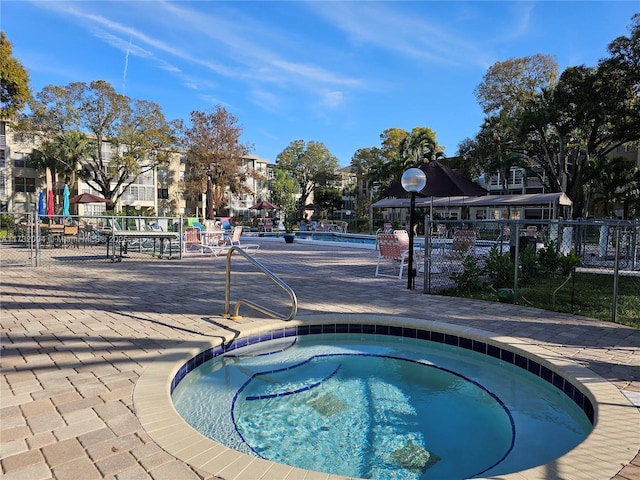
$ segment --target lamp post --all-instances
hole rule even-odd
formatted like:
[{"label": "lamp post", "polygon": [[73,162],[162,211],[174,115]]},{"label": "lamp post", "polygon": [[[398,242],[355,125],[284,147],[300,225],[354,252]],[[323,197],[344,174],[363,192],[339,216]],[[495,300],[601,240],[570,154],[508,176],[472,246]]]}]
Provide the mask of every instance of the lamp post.
[{"label": "lamp post", "polygon": [[134,203],[135,199],[134,195],[130,193],[124,193],[121,198],[123,203],[125,207],[125,222],[126,230],[129,230],[129,210],[130,206]]},{"label": "lamp post", "polygon": [[401,180],[402,188],[411,194],[410,201],[409,234],[408,280],[407,287],[409,289],[413,289],[414,284],[413,265],[413,259],[414,253],[413,249],[414,233],[415,196],[416,192],[421,191],[426,185],[426,175],[420,168],[411,168],[403,173]]}]

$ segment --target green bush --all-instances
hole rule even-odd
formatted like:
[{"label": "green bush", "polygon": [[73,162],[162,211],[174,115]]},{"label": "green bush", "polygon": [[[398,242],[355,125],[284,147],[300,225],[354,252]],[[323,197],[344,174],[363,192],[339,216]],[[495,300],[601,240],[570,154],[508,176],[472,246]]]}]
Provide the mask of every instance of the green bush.
[{"label": "green bush", "polygon": [[523,282],[530,281],[534,279],[539,275],[539,271],[538,256],[534,247],[532,246],[528,246],[520,253],[519,260],[520,270],[522,274],[521,279]]},{"label": "green bush", "polygon": [[557,247],[557,242],[554,240],[550,240],[543,248],[538,251],[538,262],[542,273],[554,273],[560,270],[561,265],[559,257],[560,257]]},{"label": "green bush", "polygon": [[1,215],[0,216],[0,228],[10,230],[8,229],[13,229],[15,222],[14,217],[11,215],[3,214]]},{"label": "green bush", "polygon": [[563,275],[567,276],[573,271],[574,267],[578,266],[581,262],[580,257],[576,255],[575,251],[572,249],[568,254],[559,256],[559,260]]},{"label": "green bush", "polygon": [[462,262],[463,271],[458,273],[453,273],[449,276],[456,284],[458,291],[465,292],[476,292],[482,290],[483,284],[480,279],[482,273],[482,269],[479,265],[477,259],[471,255],[467,255]]},{"label": "green bush", "polygon": [[496,288],[510,287],[513,283],[514,269],[514,262],[510,257],[510,253],[500,254],[497,245],[493,245],[490,250],[485,264],[484,271],[493,286]]}]

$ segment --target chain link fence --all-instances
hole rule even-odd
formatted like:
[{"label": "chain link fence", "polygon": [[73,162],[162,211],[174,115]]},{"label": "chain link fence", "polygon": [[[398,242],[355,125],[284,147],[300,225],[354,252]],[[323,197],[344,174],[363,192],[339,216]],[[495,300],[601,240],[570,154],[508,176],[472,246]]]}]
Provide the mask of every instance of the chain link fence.
[{"label": "chain link fence", "polygon": [[[416,239],[418,246],[424,241],[428,255],[419,257],[417,288],[423,288],[425,293],[467,296],[495,301],[514,303],[633,325],[640,327],[640,222],[548,220],[544,221],[430,220],[427,216],[424,223],[427,236],[421,228]],[[63,262],[75,262],[86,265],[124,260],[155,261],[159,258],[182,258],[181,241],[185,218],[179,217],[110,216],[37,218],[36,213],[20,214],[5,213],[1,215],[0,236],[0,267],[21,267],[54,266]],[[332,262],[344,267],[339,260],[340,244],[334,242],[322,258],[328,269]],[[155,238],[153,233],[135,238],[113,235],[116,230],[139,232],[173,232],[172,236],[162,239]],[[363,278],[372,276],[378,252],[371,250],[360,255],[374,266],[362,271]]]},{"label": "chain link fence", "polygon": [[0,229],[0,266],[49,266],[61,262],[81,262],[86,265],[95,262],[112,262],[127,259],[181,258],[182,217],[112,216],[50,216],[38,219],[36,212],[24,213],[2,213]]},{"label": "chain link fence", "polygon": [[612,221],[573,221],[561,220],[531,221],[527,220],[489,221],[430,220],[427,216],[424,223],[429,234],[425,236],[426,250],[424,273],[424,292],[431,293],[458,294],[534,306],[545,309],[576,314],[583,314],[602,319],[640,325],[640,222]]}]

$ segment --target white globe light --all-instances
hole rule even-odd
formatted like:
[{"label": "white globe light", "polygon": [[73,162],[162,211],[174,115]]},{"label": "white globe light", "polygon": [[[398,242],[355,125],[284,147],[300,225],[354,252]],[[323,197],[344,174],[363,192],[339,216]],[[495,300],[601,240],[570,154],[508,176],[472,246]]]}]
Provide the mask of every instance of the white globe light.
[{"label": "white globe light", "polygon": [[426,175],[421,169],[417,168],[410,168],[404,172],[401,179],[401,183],[404,190],[408,192],[418,192],[422,190],[426,185]]}]

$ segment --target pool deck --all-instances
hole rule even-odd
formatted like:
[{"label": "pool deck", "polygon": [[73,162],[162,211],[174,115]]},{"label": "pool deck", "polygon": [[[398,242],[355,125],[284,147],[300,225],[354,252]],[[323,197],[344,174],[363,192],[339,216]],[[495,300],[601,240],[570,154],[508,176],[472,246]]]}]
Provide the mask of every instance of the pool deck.
[{"label": "pool deck", "polygon": [[[175,425],[153,431],[151,417],[138,418],[138,414],[153,414],[154,398],[136,406],[133,398],[149,386],[143,384],[162,363],[171,364],[187,351],[196,351],[204,343],[218,342],[237,331],[246,332],[278,324],[243,306],[240,311],[243,318],[237,321],[219,316],[224,312],[225,257],[190,256],[182,260],[126,260],[121,263],[62,263],[40,268],[4,267],[0,278],[1,310],[0,457],[2,480],[77,479],[242,479],[253,480],[298,479],[333,479],[337,477],[239,458],[229,461],[222,452],[214,462],[184,461],[194,443],[182,443],[181,448],[164,443]],[[497,303],[424,295],[419,280],[415,291],[406,290],[406,281],[374,276],[376,252],[369,250],[263,240],[256,258],[295,289],[299,304],[296,323],[326,315],[342,318],[403,317],[426,323],[436,321],[475,331],[488,332],[563,363],[589,369],[593,373],[591,389],[604,391],[615,404],[598,406],[608,429],[614,427],[621,443],[587,440],[580,451],[583,464],[561,459],[526,475],[512,475],[508,478],[640,480],[640,330],[568,315]],[[242,297],[287,314],[287,296],[239,257],[233,257],[231,303]],[[603,417],[614,409],[613,422]],[[199,451],[213,453],[209,446]]]}]

